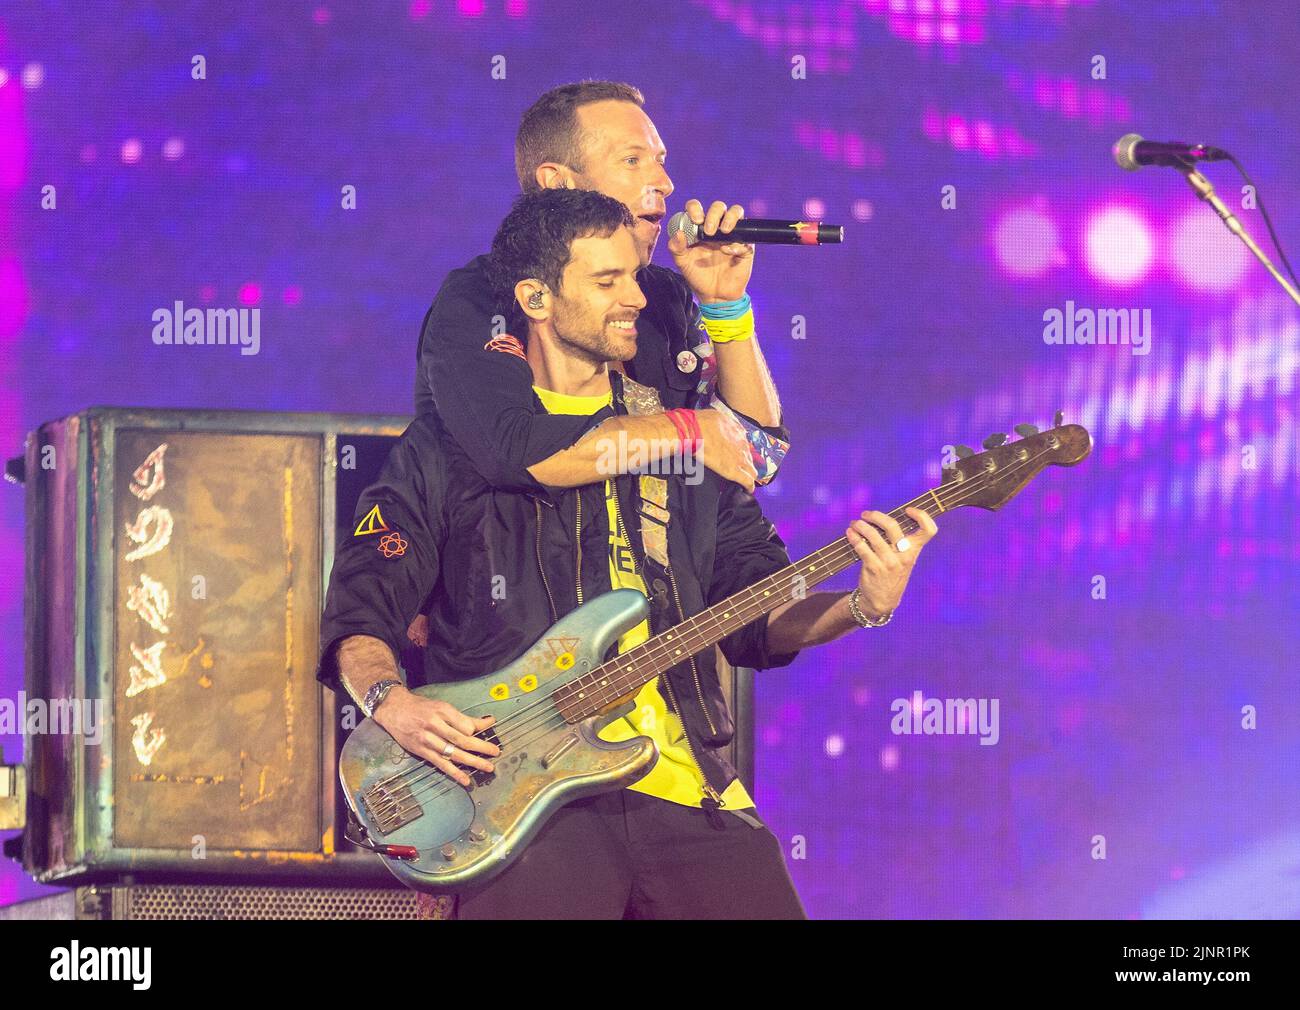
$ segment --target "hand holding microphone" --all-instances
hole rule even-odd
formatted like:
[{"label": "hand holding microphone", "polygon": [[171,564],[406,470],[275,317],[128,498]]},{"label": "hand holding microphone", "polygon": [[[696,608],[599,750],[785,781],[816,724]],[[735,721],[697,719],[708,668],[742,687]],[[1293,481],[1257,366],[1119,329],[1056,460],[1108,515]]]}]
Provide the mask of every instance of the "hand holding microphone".
[{"label": "hand holding microphone", "polygon": [[[752,274],[754,254],[754,246],[743,241],[728,240],[745,212],[740,205],[728,206],[721,201],[713,201],[706,214],[700,200],[691,199],[686,203],[685,210],[673,216],[669,224],[669,249],[680,271],[701,303],[732,301],[744,295]],[[680,224],[683,220],[694,230],[705,237],[702,242],[692,243]]]},{"label": "hand holding microphone", "polygon": [[699,200],[689,200],[682,211],[672,215],[667,226],[670,252],[701,302],[730,301],[743,295],[751,272],[755,244],[817,245],[843,242],[843,226],[824,224],[820,222],[770,219],[745,219],[743,207],[714,201],[706,214]]}]

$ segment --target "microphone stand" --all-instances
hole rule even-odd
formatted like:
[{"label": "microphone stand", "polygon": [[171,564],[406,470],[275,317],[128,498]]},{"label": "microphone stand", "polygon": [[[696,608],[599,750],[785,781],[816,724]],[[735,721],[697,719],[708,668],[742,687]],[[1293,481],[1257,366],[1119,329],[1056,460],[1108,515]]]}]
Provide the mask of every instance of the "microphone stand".
[{"label": "microphone stand", "polygon": [[1283,288],[1296,304],[1300,306],[1300,294],[1278,270],[1232,212],[1217,195],[1208,179],[1200,173],[1195,164],[1189,161],[1183,161],[1175,167],[1183,174],[1198,197],[1210,205],[1231,232],[1239,238]]}]

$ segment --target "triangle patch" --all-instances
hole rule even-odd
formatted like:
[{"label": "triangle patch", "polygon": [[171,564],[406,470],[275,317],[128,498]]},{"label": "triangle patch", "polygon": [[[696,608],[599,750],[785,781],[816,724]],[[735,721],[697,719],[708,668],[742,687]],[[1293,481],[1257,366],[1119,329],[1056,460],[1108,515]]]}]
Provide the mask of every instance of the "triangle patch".
[{"label": "triangle patch", "polygon": [[378,505],[375,505],[363,518],[354,532],[354,536],[362,536],[382,532],[389,532],[389,528],[383,518]]}]

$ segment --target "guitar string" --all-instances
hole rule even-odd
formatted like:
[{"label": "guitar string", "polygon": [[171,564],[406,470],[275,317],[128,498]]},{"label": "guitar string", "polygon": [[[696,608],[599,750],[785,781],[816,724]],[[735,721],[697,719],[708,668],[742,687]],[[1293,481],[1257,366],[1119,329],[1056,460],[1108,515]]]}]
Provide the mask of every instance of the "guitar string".
[{"label": "guitar string", "polygon": [[[518,725],[518,719],[530,710],[545,707],[561,692],[572,688],[582,677],[559,686],[550,694],[511,716],[498,725],[513,723],[514,734],[508,741],[512,747],[521,747],[545,735],[553,729],[562,726],[568,721],[558,708],[534,714],[528,717],[526,721],[529,725]],[[445,787],[444,792],[457,788],[465,788],[435,766],[420,759],[413,759],[419,761],[421,767],[404,772],[396,772],[375,785],[391,783],[395,779],[410,778],[408,785],[413,799],[418,788],[427,781],[442,782]],[[834,565],[843,560],[844,565],[836,571],[849,567],[858,556],[844,537],[786,568],[800,568],[810,558],[828,551],[834,551],[833,559],[829,557],[817,563]],[[947,503],[940,501],[941,512],[960,504],[979,490],[980,486],[974,486],[974,481],[985,480],[988,472],[979,474],[969,483],[964,481],[959,484],[942,487],[935,492],[944,491],[950,499]],[[1050,447],[1036,454],[1009,466],[1003,471],[999,471],[1000,476],[1004,476],[1031,463],[1045,453],[1050,451]],[[638,661],[656,651],[662,654],[657,657],[660,661],[670,658],[663,654],[668,653],[668,647],[660,646],[653,649],[647,647],[652,643],[643,643],[638,649],[646,649],[642,657],[637,657]],[[893,511],[900,512],[904,509],[924,500],[931,492],[927,492]],[[630,651],[603,665],[622,665],[635,650]],[[758,613],[740,622],[736,627],[742,627],[761,616],[764,610],[760,607]],[[754,585],[775,579],[783,573],[784,569]],[[738,613],[756,601],[752,599],[736,609]],[[541,732],[532,732],[527,740],[521,740],[519,736],[539,728]],[[716,627],[722,623],[717,617],[710,617]],[[756,587],[748,587],[736,594],[753,591]],[[905,516],[901,517],[915,527],[915,521]],[[551,723],[556,714],[560,717],[560,723]],[[595,671],[582,676],[589,677],[594,676]],[[696,620],[703,615],[699,614],[690,620]],[[541,719],[541,727],[538,726],[538,715]],[[504,744],[508,738],[500,737]],[[825,579],[837,572],[831,572]],[[398,801],[390,800],[390,805]],[[623,696],[616,693],[615,698]],[[705,639],[711,636],[705,635]]]},{"label": "guitar string", "polygon": [[[585,678],[593,678],[603,666],[623,666],[630,661],[634,666],[654,654],[657,661],[662,662],[674,658],[668,654],[673,647],[654,643],[663,636],[656,636],[648,642],[610,660],[578,678],[558,686],[555,690],[489,728],[494,731],[511,723],[512,736],[497,735],[502,746],[508,743],[513,748],[523,747],[568,722],[558,706],[564,702],[557,702],[551,711],[545,711],[561,692],[571,691]],[[944,486],[926,492],[889,513],[901,524],[905,521],[913,526],[913,530],[905,530],[903,535],[910,535],[918,526],[910,516],[893,516],[893,512],[901,512],[924,501],[932,494],[940,499],[941,513],[959,505],[982,488],[974,485],[975,480],[987,482],[988,472],[977,474],[972,480]],[[428,780],[442,780],[447,790],[465,787],[423,759],[411,758],[418,761],[421,767],[404,772],[395,772],[371,787],[390,784],[395,780],[410,779],[406,784],[414,798],[416,790]],[[844,536],[787,568],[801,568],[809,559],[827,552],[832,552],[815,564],[834,567],[844,561],[844,565],[822,578],[828,578],[852,564],[858,556]],[[756,603],[764,604],[770,601],[768,597],[759,597],[748,600],[734,608],[733,617],[724,620],[710,615],[707,620],[713,625],[702,637],[706,641],[720,628],[734,623],[735,627],[723,632],[719,637],[724,637],[752,622],[765,612],[761,604],[755,614],[737,622],[737,617]],[[998,472],[1002,478],[1033,462],[1051,449],[1049,447]],[[699,625],[678,638],[685,641],[705,630],[699,619],[705,616],[707,609],[684,622]],[[615,691],[609,699],[596,705],[596,709],[627,694],[626,688],[616,688],[612,685],[605,685],[597,695]],[[778,580],[785,568],[734,594],[751,593],[764,582]],[[692,657],[700,649],[691,649],[685,654]],[[560,722],[552,724],[553,715],[560,716]],[[527,740],[519,739],[523,734],[530,734]],[[950,496],[948,501],[943,500],[945,495]],[[588,706],[596,703],[586,700]],[[676,654],[682,655],[680,646]]]}]

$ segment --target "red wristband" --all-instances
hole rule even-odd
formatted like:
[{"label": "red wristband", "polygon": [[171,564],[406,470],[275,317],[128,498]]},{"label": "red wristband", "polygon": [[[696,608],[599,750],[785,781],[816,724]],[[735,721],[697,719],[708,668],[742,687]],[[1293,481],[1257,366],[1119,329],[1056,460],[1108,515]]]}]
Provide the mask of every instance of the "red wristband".
[{"label": "red wristband", "polygon": [[694,411],[682,408],[677,408],[663,412],[667,418],[672,422],[678,433],[678,452],[687,451],[697,452],[702,437],[699,423]]},{"label": "red wristband", "polygon": [[682,410],[676,409],[673,409],[664,411],[664,416],[668,418],[673,425],[677,433],[677,443],[676,450],[680,452],[688,435],[688,431],[683,420],[679,416]]},{"label": "red wristband", "polygon": [[693,453],[698,453],[702,443],[702,432],[698,417],[695,410],[684,409],[682,412],[684,418],[687,423],[691,440],[691,444],[690,448]]}]

